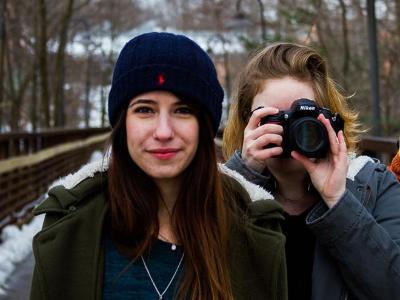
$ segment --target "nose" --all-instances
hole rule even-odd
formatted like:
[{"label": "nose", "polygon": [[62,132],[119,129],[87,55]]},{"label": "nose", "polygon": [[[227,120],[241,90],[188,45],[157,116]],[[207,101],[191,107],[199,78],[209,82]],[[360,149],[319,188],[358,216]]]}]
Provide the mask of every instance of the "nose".
[{"label": "nose", "polygon": [[174,135],[174,129],[173,131],[172,121],[169,115],[167,114],[160,114],[157,120],[156,127],[154,131],[154,138],[161,141],[166,141],[172,139]]}]

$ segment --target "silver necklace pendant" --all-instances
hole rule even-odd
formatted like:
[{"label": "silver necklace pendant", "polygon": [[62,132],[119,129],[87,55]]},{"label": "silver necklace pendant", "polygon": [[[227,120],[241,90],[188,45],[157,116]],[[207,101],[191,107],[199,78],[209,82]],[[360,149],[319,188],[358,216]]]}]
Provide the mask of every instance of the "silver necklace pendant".
[{"label": "silver necklace pendant", "polygon": [[161,239],[163,241],[171,244],[171,250],[174,251],[177,249],[177,245],[175,243],[171,243],[170,240],[159,233],[158,235]]}]

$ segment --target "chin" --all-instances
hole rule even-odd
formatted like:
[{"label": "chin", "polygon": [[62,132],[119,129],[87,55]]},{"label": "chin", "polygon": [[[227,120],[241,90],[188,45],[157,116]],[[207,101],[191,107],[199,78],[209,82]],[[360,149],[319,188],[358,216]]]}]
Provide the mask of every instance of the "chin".
[{"label": "chin", "polygon": [[175,178],[179,176],[179,174],[175,172],[152,172],[147,174],[154,179],[168,179]]},{"label": "chin", "polygon": [[164,180],[176,178],[180,176],[180,175],[184,170],[172,168],[170,168],[172,169],[159,167],[160,168],[149,170],[146,172],[149,176],[156,180]]}]

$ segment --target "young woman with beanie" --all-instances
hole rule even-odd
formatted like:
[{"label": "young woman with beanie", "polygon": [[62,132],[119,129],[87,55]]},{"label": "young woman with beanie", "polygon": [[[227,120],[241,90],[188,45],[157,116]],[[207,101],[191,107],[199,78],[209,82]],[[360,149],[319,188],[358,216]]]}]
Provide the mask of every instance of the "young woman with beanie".
[{"label": "young woman with beanie", "polygon": [[314,50],[305,46],[289,43],[277,43],[264,48],[252,57],[239,77],[235,99],[223,137],[223,151],[228,167],[239,172],[254,183],[267,189],[282,206],[285,212],[283,231],[287,238],[286,249],[289,299],[337,300],[342,299],[400,299],[400,186],[393,174],[386,170],[386,166],[367,156],[356,156],[354,152],[360,131],[356,113],[351,109],[329,75],[325,60]]},{"label": "young woman with beanie", "polygon": [[116,63],[108,103],[109,120],[112,127],[109,158],[86,166],[49,191],[49,197],[34,210],[36,214],[46,213],[43,230],[34,237],[33,246],[36,263],[32,284],[31,299],[247,299],[287,299],[284,237],[280,232],[281,209],[264,190],[249,182],[237,173],[217,164],[214,139],[221,118],[223,91],[217,79],[215,68],[207,54],[193,41],[182,35],[152,32],[138,36],[129,41],[122,50]]}]

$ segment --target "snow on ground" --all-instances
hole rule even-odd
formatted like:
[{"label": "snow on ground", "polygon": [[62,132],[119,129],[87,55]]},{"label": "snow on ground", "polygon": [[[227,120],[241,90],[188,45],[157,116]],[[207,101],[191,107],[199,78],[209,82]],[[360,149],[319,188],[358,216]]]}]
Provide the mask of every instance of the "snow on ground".
[{"label": "snow on ground", "polygon": [[32,251],[31,245],[33,236],[39,231],[42,225],[44,217],[43,215],[35,217],[29,224],[23,225],[20,229],[15,225],[10,225],[4,228],[1,235],[3,242],[0,246],[0,294],[5,294],[4,288],[6,288],[5,282],[9,276],[14,270],[16,265],[27,257]]},{"label": "snow on ground", "polygon": [[[40,215],[33,218],[29,224],[25,224],[20,228],[15,225],[6,226],[2,231],[1,236],[2,243],[0,245],[0,295],[5,295],[6,283],[7,278],[12,274],[17,264],[24,260],[32,251],[32,237],[41,229],[44,218],[44,215]],[[92,154],[89,162],[100,160],[103,158],[101,151],[97,151]]]}]

